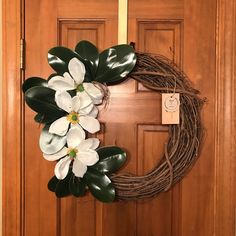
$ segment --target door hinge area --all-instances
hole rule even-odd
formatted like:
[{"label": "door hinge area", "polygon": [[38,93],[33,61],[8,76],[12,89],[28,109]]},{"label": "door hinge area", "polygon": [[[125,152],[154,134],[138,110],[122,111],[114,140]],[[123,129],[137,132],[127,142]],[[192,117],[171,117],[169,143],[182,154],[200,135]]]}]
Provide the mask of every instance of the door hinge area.
[{"label": "door hinge area", "polygon": [[20,40],[20,68],[21,70],[25,70],[25,40],[26,39],[22,38]]}]

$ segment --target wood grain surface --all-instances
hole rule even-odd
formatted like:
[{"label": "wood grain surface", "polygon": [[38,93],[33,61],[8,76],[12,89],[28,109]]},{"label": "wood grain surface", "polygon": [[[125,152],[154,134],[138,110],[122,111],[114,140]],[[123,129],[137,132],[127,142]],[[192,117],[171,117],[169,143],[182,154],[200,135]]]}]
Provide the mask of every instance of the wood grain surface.
[{"label": "wood grain surface", "polygon": [[[208,97],[201,116],[205,127],[205,136],[199,158],[195,166],[182,181],[169,191],[161,194],[156,198],[149,200],[126,202],[118,202],[106,205],[96,201],[89,193],[83,198],[77,199],[72,197],[57,199],[47,188],[47,182],[53,174],[54,163],[50,163],[43,159],[38,143],[40,129],[33,119],[34,113],[24,105],[21,90],[22,80],[32,76],[40,76],[46,79],[52,71],[47,62],[47,50],[57,44],[73,48],[80,39],[89,40],[97,45],[100,50],[116,44],[118,37],[118,1],[92,0],[50,0],[3,0],[3,157],[3,236],[66,236],[70,235],[93,236],[235,236],[235,208],[236,192],[235,169],[236,165],[235,132],[235,84],[236,52],[235,48],[236,16],[236,2],[232,0],[167,0],[128,0],[128,42],[135,42],[136,50],[164,55],[180,66],[188,75],[196,89],[200,89],[202,97]],[[168,127],[161,125],[161,96],[145,88],[136,82],[129,80],[119,85],[110,87],[111,96],[107,109],[100,108],[99,118],[103,127],[98,135],[104,145],[115,144],[126,149],[128,154],[128,163],[122,171],[136,173],[141,175],[151,170],[158,162],[164,151],[164,144],[168,136]],[[20,71],[19,63],[20,36],[26,39],[26,52],[25,71]]]}]

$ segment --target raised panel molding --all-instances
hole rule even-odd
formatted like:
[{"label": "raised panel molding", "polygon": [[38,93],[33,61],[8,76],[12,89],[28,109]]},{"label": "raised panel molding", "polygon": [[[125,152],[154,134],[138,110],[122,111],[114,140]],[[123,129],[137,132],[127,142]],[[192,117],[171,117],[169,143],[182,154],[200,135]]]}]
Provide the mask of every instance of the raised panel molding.
[{"label": "raised panel molding", "polygon": [[[137,202],[137,231],[141,235],[160,235],[171,236],[175,231],[175,235],[177,235],[176,231],[175,218],[179,211],[179,184],[175,188],[168,192],[159,194],[158,197],[152,199],[140,201]],[[164,146],[168,139],[168,126],[165,126],[153,124],[137,124],[137,148],[138,146],[137,155],[137,171],[138,175],[143,175],[151,171],[159,162],[162,158],[164,154]],[[155,220],[152,216],[155,215]],[[158,224],[158,227],[155,225]]]},{"label": "raised panel molding", "polygon": [[[165,56],[177,64],[181,66],[181,53],[183,25],[183,20],[137,20],[138,30],[138,37],[137,35],[138,43],[138,50],[150,53],[161,54]],[[156,40],[154,45],[153,40]]]},{"label": "raised panel molding", "polygon": [[138,153],[137,151],[138,155],[137,161],[138,159],[137,168],[137,172],[139,175],[143,175],[148,172],[152,170],[158,163],[160,161],[164,154],[164,145],[166,141],[167,143],[168,131],[168,126],[154,125],[145,124],[141,124],[137,126]]},{"label": "raised panel molding", "polygon": [[[138,51],[163,55],[171,60],[175,63],[180,66],[182,65],[183,35],[183,20],[137,20],[137,27],[138,31],[137,36],[137,43]],[[142,86],[140,83],[137,83],[137,92],[147,91],[151,91]]]},{"label": "raised panel molding", "polygon": [[[87,230],[86,226],[80,224],[81,220],[80,218],[82,215],[91,218],[91,216],[95,214],[93,218],[93,225],[100,225],[90,234],[102,234],[103,204],[97,201],[89,194],[87,198],[75,199],[72,197],[64,199],[58,199],[57,204],[57,224],[58,226],[57,231],[59,235],[66,235],[69,231],[72,235],[74,231],[75,232],[86,232]],[[87,40],[93,43],[100,49],[104,49],[105,29],[105,25],[106,21],[103,19],[58,19],[58,44],[73,49],[80,40]],[[104,131],[105,129],[105,124],[101,123],[101,130],[96,136],[103,144],[105,141]],[[71,214],[76,215],[74,224],[73,224],[75,228],[71,227],[72,228],[63,227],[69,225],[70,225],[70,216]],[[70,209],[70,215],[68,215],[68,209]],[[66,224],[60,224],[60,222],[66,222]],[[81,209],[81,204],[83,204],[83,208]]]},{"label": "raised panel molding", "polygon": [[70,48],[74,48],[79,41],[82,40],[87,40],[91,42],[96,45],[99,49],[104,48],[105,27],[105,23],[106,23],[104,19],[59,19],[58,22],[58,41],[59,45],[65,46]]}]

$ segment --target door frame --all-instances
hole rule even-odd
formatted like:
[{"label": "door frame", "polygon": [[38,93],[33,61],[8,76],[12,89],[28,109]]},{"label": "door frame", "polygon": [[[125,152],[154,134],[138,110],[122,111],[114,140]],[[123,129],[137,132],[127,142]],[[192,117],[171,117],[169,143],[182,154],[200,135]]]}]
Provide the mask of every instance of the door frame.
[{"label": "door frame", "polygon": [[[236,84],[236,0],[217,0],[216,37],[216,83],[215,124],[215,139],[216,147],[214,156],[215,160],[215,184],[214,188],[215,210],[214,220],[215,224],[214,235],[227,235],[231,236],[235,235],[235,224],[236,218],[235,214],[236,186],[236,164],[236,100],[235,96]],[[24,152],[23,148],[24,136],[24,118],[23,114],[24,106],[23,98],[21,90],[21,86],[24,76],[24,71],[20,69],[20,39],[24,37],[24,0],[2,0],[3,8],[3,70],[3,120],[2,124],[3,132],[3,179],[3,199],[2,203],[3,213],[3,236],[24,236],[24,230]],[[230,142],[226,140],[231,137]]]},{"label": "door frame", "polygon": [[2,162],[3,169],[2,176],[3,185],[2,198],[2,235],[17,236],[24,235],[22,210],[24,207],[23,195],[24,187],[24,172],[23,165],[24,157],[22,148],[23,136],[23,99],[21,91],[21,86],[23,77],[23,73],[20,68],[20,39],[24,36],[23,27],[24,11],[23,6],[24,2],[20,0],[2,0],[2,24],[3,30],[2,34],[3,62],[3,69],[2,94],[3,98],[2,111],[3,111],[2,130],[3,139]]}]

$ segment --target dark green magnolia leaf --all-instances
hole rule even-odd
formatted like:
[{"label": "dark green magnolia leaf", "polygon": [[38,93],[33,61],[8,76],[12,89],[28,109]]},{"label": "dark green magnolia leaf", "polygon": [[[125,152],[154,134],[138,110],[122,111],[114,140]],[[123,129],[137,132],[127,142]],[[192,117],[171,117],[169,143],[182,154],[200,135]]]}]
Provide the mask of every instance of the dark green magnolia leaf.
[{"label": "dark green magnolia leaf", "polygon": [[44,123],[45,119],[43,118],[45,118],[43,114],[38,113],[38,114],[35,115],[34,120],[38,123]]},{"label": "dark green magnolia leaf", "polygon": [[114,64],[115,63],[116,63],[117,54],[115,49],[113,48],[109,48],[100,53],[99,58],[99,65],[97,71],[97,79],[104,76],[107,72],[108,73],[110,69],[111,70]]},{"label": "dark green magnolia leaf", "polygon": [[49,124],[53,122],[54,120],[55,122],[55,116],[50,116],[46,114],[41,114],[39,113],[35,115],[34,119],[37,123],[44,124]]},{"label": "dark green magnolia leaf", "polygon": [[50,155],[55,153],[59,151],[65,146],[66,142],[66,136],[60,136],[53,134],[49,133],[49,129],[50,125],[46,125],[42,130],[40,135],[39,142],[40,148],[43,153],[48,154]]},{"label": "dark green magnolia leaf", "polygon": [[23,86],[22,84],[22,89],[24,93],[29,89],[36,86],[40,86],[47,87],[47,81],[39,77],[31,77],[24,81]]},{"label": "dark green magnolia leaf", "polygon": [[85,181],[90,191],[93,195],[94,197],[103,202],[110,202],[114,201],[115,197],[115,189],[109,178],[104,174],[94,169],[88,169],[88,170],[84,176],[83,178]]},{"label": "dark green magnolia leaf", "polygon": [[82,59],[84,63],[85,61],[87,65],[88,65],[91,72],[94,78],[98,65],[99,57],[99,53],[97,48],[93,44],[88,41],[82,40],[84,41],[80,41],[76,46],[75,50]]},{"label": "dark green magnolia leaf", "polygon": [[69,187],[70,178],[72,177],[72,172],[69,172],[67,176],[62,180],[59,180],[59,181],[56,186],[55,192],[57,197],[62,198],[60,197],[65,197],[71,195],[71,193]]},{"label": "dark green magnolia leaf", "polygon": [[75,57],[79,58],[78,57],[78,55],[73,51],[65,47],[55,47],[51,49],[50,49],[48,53],[48,61],[50,65],[58,74],[62,75],[66,72],[68,71],[68,64],[71,59]]},{"label": "dark green magnolia leaf", "polygon": [[69,90],[67,91],[71,96],[72,97],[76,96],[77,92],[75,88],[74,90]]},{"label": "dark green magnolia leaf", "polygon": [[98,162],[93,166],[91,167],[103,173],[112,173],[116,171],[120,168],[122,167],[126,160],[126,155],[125,151],[118,147],[114,146],[109,146],[105,147],[102,147],[96,150],[99,156],[99,162]]},{"label": "dark green magnolia leaf", "polygon": [[[109,83],[116,82],[123,79],[123,78],[131,72],[135,65],[136,61],[136,56],[134,50],[131,46],[127,45],[118,45],[106,50],[100,54],[99,61],[99,63],[95,80],[102,83],[102,82]],[[108,61],[104,61],[101,57],[105,58],[104,54],[105,55],[110,53],[110,51],[113,51],[111,56],[107,57]],[[107,66],[108,63],[111,66]],[[116,53],[116,58],[115,56]],[[101,58],[101,63],[100,61]]]},{"label": "dark green magnolia leaf", "polygon": [[51,89],[46,87],[37,86],[31,88],[26,91],[25,96],[25,100],[28,106],[33,110],[38,113],[43,114],[50,117],[54,117],[54,120],[58,119],[58,118],[66,115],[67,113],[61,109],[57,106],[54,100],[55,95],[55,91]]},{"label": "dark green magnolia leaf", "polygon": [[86,191],[86,186],[82,179],[81,179],[77,177],[73,174],[72,175],[70,179],[69,186],[69,187],[71,194],[77,197],[84,195]]},{"label": "dark green magnolia leaf", "polygon": [[55,192],[56,188],[57,185],[60,180],[55,177],[57,176],[54,176],[49,180],[48,185],[48,189],[53,192]]}]

